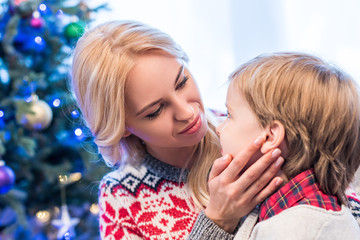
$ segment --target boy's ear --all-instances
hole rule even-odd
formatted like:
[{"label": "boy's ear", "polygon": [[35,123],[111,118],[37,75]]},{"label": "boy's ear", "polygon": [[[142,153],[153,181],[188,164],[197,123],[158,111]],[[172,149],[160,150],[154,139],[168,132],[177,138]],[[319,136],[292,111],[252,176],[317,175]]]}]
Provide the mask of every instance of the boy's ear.
[{"label": "boy's ear", "polygon": [[265,132],[265,141],[262,147],[261,148],[261,152],[264,153],[265,153],[272,149],[279,147],[282,142],[283,142],[285,135],[285,129],[282,123],[276,120],[266,127]]}]

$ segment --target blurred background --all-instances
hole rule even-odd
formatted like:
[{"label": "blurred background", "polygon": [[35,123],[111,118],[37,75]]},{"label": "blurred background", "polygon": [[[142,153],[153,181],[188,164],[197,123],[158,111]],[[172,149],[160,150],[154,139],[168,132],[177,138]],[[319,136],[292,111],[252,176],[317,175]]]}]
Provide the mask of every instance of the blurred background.
[{"label": "blurred background", "polygon": [[303,51],[317,55],[341,67],[359,82],[360,76],[359,60],[360,52],[360,2],[356,0],[291,0],[255,0],[251,1],[235,0],[151,0],[134,0],[130,1],[116,0],[69,0],[65,1],[53,0],[0,0],[0,202],[0,239],[40,239],[99,239],[97,194],[99,181],[110,169],[106,167],[93,144],[91,135],[82,122],[79,112],[67,85],[72,50],[84,30],[109,20],[118,19],[131,19],[144,22],[170,34],[190,56],[189,67],[198,83],[206,108],[224,111],[228,75],[240,64],[264,52],[285,51]]}]

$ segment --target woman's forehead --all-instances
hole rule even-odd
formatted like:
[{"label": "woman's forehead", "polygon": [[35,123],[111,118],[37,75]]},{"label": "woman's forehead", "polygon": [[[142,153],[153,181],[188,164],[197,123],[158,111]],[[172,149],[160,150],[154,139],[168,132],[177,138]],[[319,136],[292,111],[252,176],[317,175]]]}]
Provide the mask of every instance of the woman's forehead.
[{"label": "woman's forehead", "polygon": [[160,54],[146,54],[139,57],[135,65],[130,72],[126,82],[126,90],[125,94],[127,103],[131,103],[136,105],[143,105],[143,102],[150,102],[163,97],[175,88],[174,87],[177,78],[182,71],[183,67],[182,62],[176,58],[168,55]]}]

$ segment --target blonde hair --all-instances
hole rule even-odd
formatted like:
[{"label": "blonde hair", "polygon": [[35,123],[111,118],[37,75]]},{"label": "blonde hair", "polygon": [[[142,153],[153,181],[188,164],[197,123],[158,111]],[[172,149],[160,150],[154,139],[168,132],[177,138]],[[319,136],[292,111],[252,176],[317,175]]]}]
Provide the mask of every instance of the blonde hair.
[{"label": "blonde hair", "polygon": [[272,121],[277,120],[281,122],[285,128],[286,141],[289,153],[283,165],[282,169],[289,179],[308,169],[313,168],[317,179],[323,191],[329,194],[336,195],[341,203],[346,203],[345,190],[349,185],[360,163],[359,147],[360,127],[359,117],[360,109],[358,90],[355,82],[344,72],[314,56],[302,53],[275,53],[268,55],[262,55],[244,64],[231,75],[230,79],[235,82],[243,93],[247,101],[263,127],[269,125]]},{"label": "blonde hair", "polygon": [[[171,37],[163,32],[139,22],[131,21],[111,21],[96,27],[86,32],[78,41],[73,55],[72,72],[72,88],[85,121],[93,135],[99,151],[106,163],[110,166],[117,165],[125,160],[133,164],[140,161],[145,153],[145,149],[139,138],[133,135],[124,138],[126,109],[125,99],[125,85],[130,71],[133,67],[139,55],[155,50],[161,50],[187,63],[188,57],[179,45],[175,43]],[[196,202],[200,206],[206,205],[208,200],[207,181],[207,176],[212,163],[220,154],[220,149],[213,125],[208,119],[209,129],[205,137],[198,145],[194,153],[197,158],[189,174],[188,181]]]}]

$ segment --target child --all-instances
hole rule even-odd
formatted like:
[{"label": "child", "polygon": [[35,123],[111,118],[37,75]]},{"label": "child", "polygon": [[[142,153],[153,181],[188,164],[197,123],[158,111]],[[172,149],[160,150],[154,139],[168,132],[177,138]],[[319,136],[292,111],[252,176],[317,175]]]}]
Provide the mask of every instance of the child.
[{"label": "child", "polygon": [[[360,239],[360,229],[347,206],[348,202],[345,193],[360,163],[359,153],[360,147],[360,108],[358,91],[355,82],[340,70],[316,57],[301,53],[275,53],[275,54],[259,56],[243,65],[231,75],[227,98],[228,117],[217,129],[224,153],[234,155],[255,136],[262,135],[265,141],[258,153],[260,155],[272,148],[280,148],[284,159],[281,176],[284,180],[280,189],[261,204],[246,218],[234,239]],[[247,165],[251,165],[259,157],[255,156]]]}]

